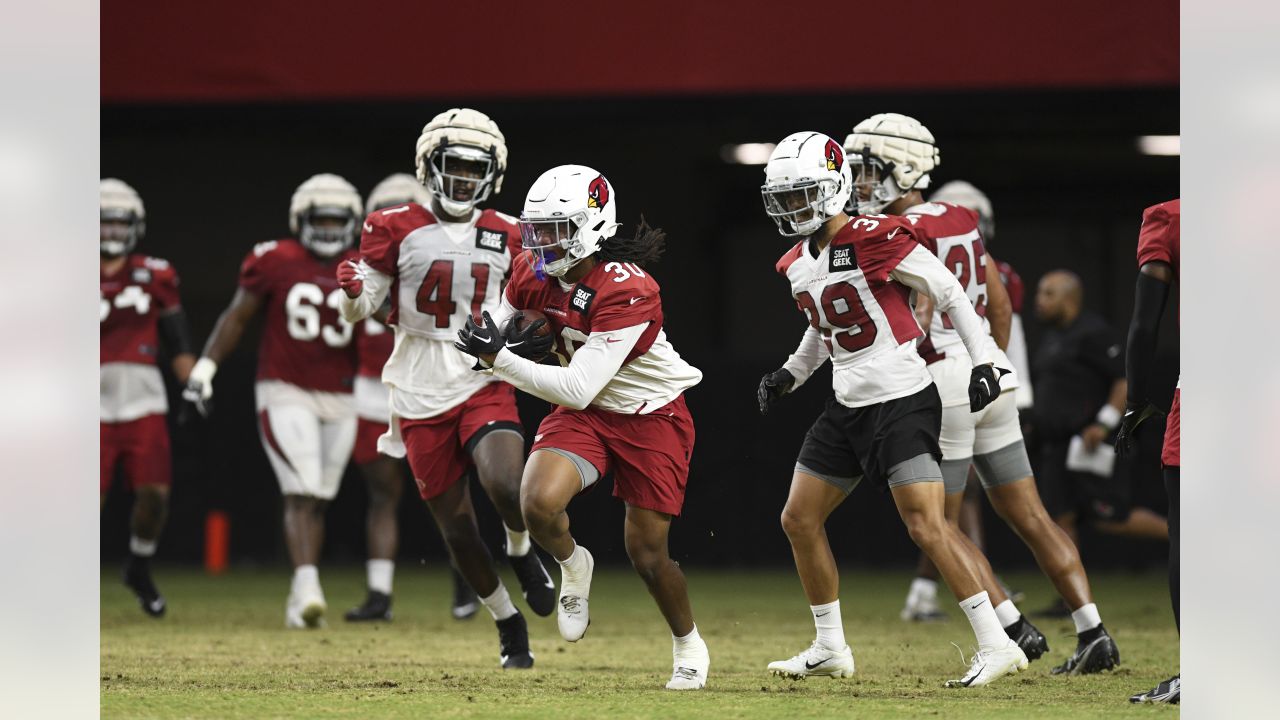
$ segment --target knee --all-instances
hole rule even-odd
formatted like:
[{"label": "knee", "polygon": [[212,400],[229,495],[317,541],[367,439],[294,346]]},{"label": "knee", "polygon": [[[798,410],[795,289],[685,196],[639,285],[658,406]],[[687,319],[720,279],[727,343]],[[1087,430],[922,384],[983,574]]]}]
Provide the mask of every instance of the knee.
[{"label": "knee", "polygon": [[781,517],[781,523],[784,531],[788,537],[793,539],[810,536],[821,531],[822,527],[821,521],[811,514],[796,510],[789,505],[784,508]]},{"label": "knee", "polygon": [[628,539],[625,544],[628,557],[634,569],[646,583],[652,582],[670,561],[665,550],[644,542]]},{"label": "knee", "polygon": [[168,488],[160,485],[144,485],[138,487],[136,491],[135,502],[143,511],[154,512],[163,512],[167,506],[168,494]]},{"label": "knee", "polygon": [[550,495],[528,485],[524,485],[519,494],[519,504],[522,516],[529,526],[541,527],[548,525],[562,510]]},{"label": "knee", "polygon": [[940,516],[935,517],[922,514],[912,514],[905,518],[908,532],[913,541],[920,548],[925,549],[938,546],[946,536],[946,520]]},{"label": "knee", "polygon": [[377,508],[395,507],[398,503],[402,492],[400,478],[371,481],[368,485],[370,506]]}]

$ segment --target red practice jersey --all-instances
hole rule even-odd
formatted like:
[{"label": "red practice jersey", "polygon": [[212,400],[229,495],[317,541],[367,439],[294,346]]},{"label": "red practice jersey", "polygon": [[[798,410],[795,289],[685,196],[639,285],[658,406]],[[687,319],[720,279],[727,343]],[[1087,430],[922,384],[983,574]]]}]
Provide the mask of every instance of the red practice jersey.
[{"label": "red practice jersey", "polygon": [[[878,215],[855,217],[842,228],[823,251],[817,253],[808,238],[798,243],[779,260],[775,267],[790,283],[792,294],[814,331],[819,333],[833,364],[833,379],[837,400],[849,407],[858,407],[903,397],[925,388],[932,380],[911,342],[922,335],[909,303],[910,289],[890,278],[890,273],[918,244],[911,224],[906,218]],[[901,356],[891,360],[880,355],[895,351]]]},{"label": "red practice jersey", "polygon": [[167,401],[162,377],[157,362],[159,347],[158,321],[161,316],[180,308],[177,273],[166,260],[132,253],[119,270],[111,275],[100,274],[100,315],[101,419],[106,422],[122,422],[167,411]]},{"label": "red practice jersey", "polygon": [[[1180,282],[1180,198],[1148,207],[1144,212],[1139,238],[1137,254],[1138,267],[1156,261],[1168,263],[1173,269],[1175,282]],[[1165,466],[1180,467],[1180,378],[1171,410],[1166,423],[1166,431],[1162,453],[1162,462]]]},{"label": "red practice jersey", "polygon": [[997,260],[996,264],[1002,283],[1005,287],[1010,300],[1012,311],[1015,315],[1021,315],[1025,296],[1025,286],[1020,276],[1008,262]]},{"label": "red practice jersey", "polygon": [[292,238],[260,243],[245,257],[240,270],[240,287],[262,299],[265,305],[264,326],[259,352],[257,380],[277,380],[308,390],[339,393],[352,393],[356,362],[353,326],[340,317],[337,308],[343,293],[336,281],[336,265],[357,256],[351,249],[329,259],[317,258]]},{"label": "red practice jersey", "polygon": [[[946,267],[953,272],[989,331],[985,321],[987,296],[985,248],[979,230],[978,215],[969,209],[945,202],[929,202],[909,208],[904,215],[911,224],[916,240],[941,260]],[[962,340],[947,314],[935,308],[928,334],[918,346],[919,354],[930,364],[952,353],[966,355]]]}]

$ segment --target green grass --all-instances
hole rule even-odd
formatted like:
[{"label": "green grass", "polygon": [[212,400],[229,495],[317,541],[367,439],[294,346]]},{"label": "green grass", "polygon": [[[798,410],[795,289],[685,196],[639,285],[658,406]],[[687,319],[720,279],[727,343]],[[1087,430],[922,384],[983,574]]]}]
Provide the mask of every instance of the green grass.
[{"label": "green grass", "polygon": [[[775,678],[763,670],[769,661],[790,656],[812,641],[812,622],[794,572],[783,570],[748,573],[687,569],[696,618],[713,656],[708,688],[691,694],[664,691],[671,663],[669,634],[639,579],[623,570],[598,571],[592,592],[592,631],[577,645],[561,641],[553,619],[529,616],[536,669],[504,672],[498,666],[496,631],[484,611],[471,621],[455,622],[448,615],[449,582],[444,574],[403,566],[396,580],[396,620],[389,624],[351,626],[340,620],[341,611],[363,597],[363,574],[355,569],[324,569],[322,578],[330,605],[330,627],[317,631],[286,631],[282,624],[287,572],[237,572],[217,578],[162,567],[156,578],[169,600],[169,616],[159,622],[143,616],[113,568],[104,568],[101,595],[101,705],[103,717],[514,718],[797,718],[935,716],[947,718],[1110,717],[1176,717],[1176,707],[1129,706],[1126,696],[1168,676],[1177,665],[1178,641],[1161,575],[1094,577],[1094,590],[1106,623],[1119,645],[1124,665],[1114,673],[1078,678],[1050,677],[1049,670],[1075,646],[1070,621],[1039,621],[1053,651],[1026,672],[984,688],[948,691],[941,683],[965,670],[953,641],[969,652],[973,637],[959,610],[948,602],[952,621],[931,626],[907,625],[895,616],[910,578],[906,573],[845,572],[842,577],[843,616],[859,672],[853,679],[793,682]],[[1051,589],[1038,575],[1013,575],[1006,578],[1029,592],[1023,609],[1046,605]]]}]

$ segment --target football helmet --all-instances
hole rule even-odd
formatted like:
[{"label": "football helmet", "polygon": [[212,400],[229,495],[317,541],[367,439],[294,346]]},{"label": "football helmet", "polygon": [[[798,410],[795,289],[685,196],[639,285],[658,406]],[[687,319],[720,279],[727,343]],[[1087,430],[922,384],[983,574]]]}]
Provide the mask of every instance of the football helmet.
[{"label": "football helmet", "polygon": [[555,277],[563,276],[574,265],[598,251],[605,240],[613,236],[618,228],[615,190],[609,181],[598,171],[582,165],[563,165],[544,172],[529,189],[519,221],[523,248],[532,251],[535,261],[535,269]]},{"label": "football helmet", "polygon": [[507,163],[507,149],[504,136],[495,122],[483,113],[469,108],[454,108],[439,114],[424,127],[416,145],[416,171],[419,182],[426,186],[445,212],[454,216],[469,215],[477,204],[500,192]]},{"label": "football helmet", "polygon": [[842,212],[852,193],[852,175],[842,147],[831,138],[821,133],[805,131],[791,134],[775,147],[765,167],[766,182],[760,187],[766,213],[774,220],[782,236],[810,235],[827,220]]},{"label": "football helmet", "polygon": [[[360,196],[354,186],[343,178],[335,174],[323,173],[312,176],[300,185],[291,198],[289,217],[289,227],[304,247],[320,257],[333,257],[352,245],[358,237],[360,222],[364,215]],[[336,222],[317,222],[331,219]]]},{"label": "football helmet", "polygon": [[365,203],[366,213],[371,213],[378,210],[393,206],[412,202],[428,206],[432,197],[429,191],[411,175],[404,173],[396,173],[387,177],[378,183],[370,193]]},{"label": "football helmet", "polygon": [[105,257],[118,257],[133,251],[145,232],[145,207],[138,193],[128,184],[118,179],[104,177],[100,182],[100,254]]},{"label": "football helmet", "polygon": [[976,212],[979,216],[979,229],[985,243],[989,245],[994,235],[994,216],[991,202],[985,194],[973,185],[963,180],[953,180],[939,187],[930,197],[930,201],[941,202],[947,202]]},{"label": "football helmet", "polygon": [[914,118],[895,113],[881,113],[873,116],[857,124],[846,138],[843,147],[855,169],[855,191],[848,210],[862,214],[877,214],[913,188],[926,189],[930,181],[929,173],[940,164],[940,153],[931,132]]}]

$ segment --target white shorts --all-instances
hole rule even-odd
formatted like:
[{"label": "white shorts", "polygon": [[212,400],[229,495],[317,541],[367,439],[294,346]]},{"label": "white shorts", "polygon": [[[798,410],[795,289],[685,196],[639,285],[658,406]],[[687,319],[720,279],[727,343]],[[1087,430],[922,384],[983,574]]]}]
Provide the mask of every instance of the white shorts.
[{"label": "white shorts", "polygon": [[939,444],[944,460],[963,460],[978,455],[984,455],[1022,441],[1022,436],[1016,400],[1016,394],[1012,389],[1004,392],[991,404],[977,413],[971,413],[968,404],[943,407],[942,422]]},{"label": "white shorts", "polygon": [[389,388],[378,378],[363,376],[356,376],[354,384],[354,392],[356,411],[359,418],[383,424],[388,424],[390,416],[390,395]]},{"label": "white shorts", "polygon": [[259,435],[284,495],[300,495],[330,500],[336,496],[356,438],[357,422],[352,394],[311,391],[277,381],[261,381],[255,385]]}]

